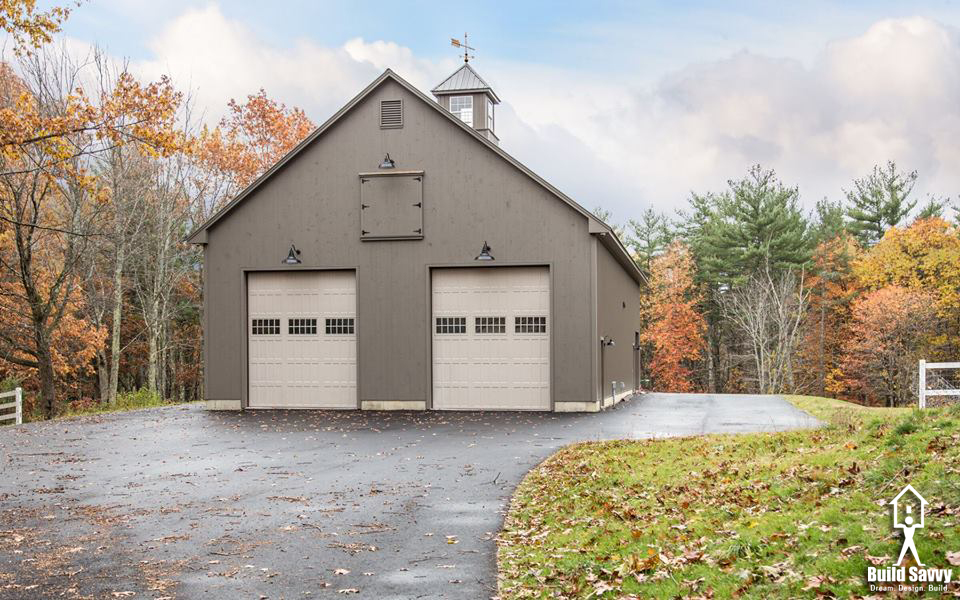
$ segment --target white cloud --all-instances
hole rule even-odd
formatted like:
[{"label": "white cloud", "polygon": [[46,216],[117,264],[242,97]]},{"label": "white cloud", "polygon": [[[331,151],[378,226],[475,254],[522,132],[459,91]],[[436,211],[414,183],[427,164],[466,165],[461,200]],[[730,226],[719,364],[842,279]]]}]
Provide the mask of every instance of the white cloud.
[{"label": "white cloud", "polygon": [[[717,190],[756,162],[776,169],[787,183],[798,185],[808,206],[826,194],[836,199],[853,178],[865,174],[873,164],[892,159],[921,173],[920,192],[960,193],[960,68],[960,40],[954,30],[924,17],[878,21],[860,35],[827,44],[814,61],[771,57],[743,51],[718,61],[690,65],[652,80],[649,73],[591,73],[513,62],[480,62],[476,66],[504,101],[497,120],[502,146],[587,207],[603,205],[621,219],[635,216],[651,204],[667,211],[684,204],[690,190]],[[316,122],[322,122],[388,66],[425,91],[458,66],[454,60],[430,61],[393,42],[351,39],[338,48],[319,45],[307,39],[296,40],[288,47],[277,47],[257,38],[251,29],[212,6],[201,10],[189,9],[168,23],[147,45],[154,57],[133,65],[147,77],[171,73],[181,87],[193,87],[198,103],[216,119],[230,98],[241,98],[263,86],[271,97],[304,108]]]},{"label": "white cloud", "polygon": [[314,120],[323,121],[390,65],[401,69],[420,85],[443,72],[429,62],[416,59],[409,50],[393,43],[380,41],[368,43],[359,38],[350,40],[341,47],[333,48],[318,45],[307,39],[295,40],[289,48],[270,46],[242,23],[226,18],[217,6],[204,8],[187,10],[172,21],[146,44],[154,58],[136,63],[132,66],[148,78],[170,73],[179,85],[194,89],[196,101],[215,118],[219,116],[230,98],[242,98],[263,87],[272,98],[304,108]]}]

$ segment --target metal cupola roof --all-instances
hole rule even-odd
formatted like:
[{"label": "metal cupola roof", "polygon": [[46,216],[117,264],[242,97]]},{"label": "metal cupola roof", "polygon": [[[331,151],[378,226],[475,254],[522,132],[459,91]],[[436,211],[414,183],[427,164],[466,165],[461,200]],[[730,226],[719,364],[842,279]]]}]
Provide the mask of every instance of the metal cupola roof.
[{"label": "metal cupola roof", "polygon": [[430,91],[436,96],[466,93],[484,92],[490,96],[491,100],[498,104],[500,103],[500,99],[493,90],[473,68],[466,61],[461,67]]}]

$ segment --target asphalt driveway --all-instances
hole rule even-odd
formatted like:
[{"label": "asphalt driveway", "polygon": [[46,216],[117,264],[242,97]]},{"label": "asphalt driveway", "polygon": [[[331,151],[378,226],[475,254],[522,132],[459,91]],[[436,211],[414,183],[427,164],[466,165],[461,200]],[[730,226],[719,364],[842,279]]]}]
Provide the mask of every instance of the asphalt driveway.
[{"label": "asphalt driveway", "polygon": [[513,489],[527,471],[562,445],[581,440],[688,435],[718,432],[769,431],[816,426],[819,422],[778,397],[654,394],[637,397],[601,414],[259,411],[214,414],[194,405],[0,429],[0,598],[144,598],[263,599],[333,597],[354,593],[363,598],[488,598],[496,593],[494,538]]}]

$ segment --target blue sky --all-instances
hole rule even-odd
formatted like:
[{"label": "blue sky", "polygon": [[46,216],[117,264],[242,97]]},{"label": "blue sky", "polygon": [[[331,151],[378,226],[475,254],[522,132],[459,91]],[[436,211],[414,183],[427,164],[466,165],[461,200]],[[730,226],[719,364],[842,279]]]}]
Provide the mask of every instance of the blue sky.
[{"label": "blue sky", "polygon": [[272,98],[303,107],[317,124],[321,122],[388,65],[424,90],[457,66],[456,52],[447,40],[468,30],[477,55],[474,65],[504,100],[497,123],[504,148],[589,207],[604,205],[620,220],[635,217],[649,205],[668,212],[682,207],[691,190],[716,190],[757,162],[776,169],[788,184],[797,185],[807,206],[824,196],[837,198],[850,180],[889,158],[920,172],[919,194],[960,194],[956,140],[960,132],[960,5],[954,2],[563,2],[477,2],[458,9],[450,2],[405,2],[389,13],[378,2],[225,2],[92,0],[75,9],[63,32],[75,45],[98,44],[118,59],[125,58],[147,78],[170,72],[180,86],[193,90],[199,107],[214,119],[229,100],[265,87]]}]

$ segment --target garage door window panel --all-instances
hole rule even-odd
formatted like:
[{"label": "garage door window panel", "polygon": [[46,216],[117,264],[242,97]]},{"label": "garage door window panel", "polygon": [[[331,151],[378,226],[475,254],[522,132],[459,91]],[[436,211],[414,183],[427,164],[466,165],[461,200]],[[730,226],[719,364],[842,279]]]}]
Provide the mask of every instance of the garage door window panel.
[{"label": "garage door window panel", "polygon": [[475,317],[475,333],[480,334],[502,334],[506,333],[506,317]]},{"label": "garage door window panel", "polygon": [[353,335],[355,332],[355,320],[352,318],[327,318],[325,321],[325,333],[328,335]]},{"label": "garage door window panel", "polygon": [[466,334],[466,317],[438,317],[436,320],[436,334]]},{"label": "garage door window panel", "polygon": [[292,318],[288,320],[288,335],[315,335],[317,332],[317,318]]},{"label": "garage door window panel", "polygon": [[420,171],[397,174],[385,174],[373,173],[360,175],[360,188],[361,240],[397,240],[422,239],[423,235],[423,175]]},{"label": "garage door window panel", "polygon": [[546,316],[519,316],[515,318],[515,333],[531,333],[544,334],[547,332],[546,327]]},{"label": "garage door window panel", "polygon": [[252,319],[252,335],[280,335],[280,319]]}]

